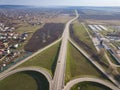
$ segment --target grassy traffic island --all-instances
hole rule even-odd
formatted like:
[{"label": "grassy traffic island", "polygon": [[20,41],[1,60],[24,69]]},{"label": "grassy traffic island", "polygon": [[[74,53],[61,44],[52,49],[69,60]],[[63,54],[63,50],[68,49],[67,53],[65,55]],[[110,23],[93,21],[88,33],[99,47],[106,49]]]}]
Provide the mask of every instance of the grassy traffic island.
[{"label": "grassy traffic island", "polygon": [[44,76],[37,72],[29,71],[25,71],[27,72],[20,72],[12,75],[6,78],[1,81],[0,82],[0,90],[49,90],[49,84],[47,80]]},{"label": "grassy traffic island", "polygon": [[54,73],[56,66],[58,56],[60,47],[60,42],[56,44],[47,49],[33,57],[26,62],[17,67],[17,68],[26,67],[33,66],[37,66],[47,69],[50,73],[54,75]]},{"label": "grassy traffic island", "polygon": [[111,90],[111,89],[103,85],[93,82],[82,82],[80,83],[79,83],[75,85],[70,89],[72,90]]},{"label": "grassy traffic island", "polygon": [[93,64],[85,57],[70,43],[68,43],[68,50],[67,54],[66,69],[66,74],[65,81],[66,83],[72,79],[79,77],[82,77],[85,76],[83,77],[88,76],[97,77],[102,79],[106,79],[106,78]]}]

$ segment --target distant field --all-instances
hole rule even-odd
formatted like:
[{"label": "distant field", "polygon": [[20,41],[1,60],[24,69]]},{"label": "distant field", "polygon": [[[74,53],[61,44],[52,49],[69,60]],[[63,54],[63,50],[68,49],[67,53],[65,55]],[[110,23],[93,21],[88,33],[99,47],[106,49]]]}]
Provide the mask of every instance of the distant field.
[{"label": "distant field", "polygon": [[116,25],[120,26],[120,20],[96,20],[92,19],[88,19],[83,21],[88,24],[95,24],[108,25]]},{"label": "distant field", "polygon": [[95,68],[91,62],[89,62],[89,60],[84,57],[76,48],[69,43],[68,46],[68,50],[67,54],[68,52],[67,56],[66,71],[66,78],[65,79],[67,83],[70,79],[76,78],[74,77],[84,76],[88,75],[89,77],[89,75],[94,77],[95,75],[95,77],[104,78],[104,77],[96,67]]},{"label": "distant field", "polygon": [[42,75],[36,72],[29,71],[27,72],[22,72],[14,74],[6,78],[1,81],[0,82],[0,90],[48,90],[49,88],[49,84],[46,78]]},{"label": "distant field", "polygon": [[58,56],[59,51],[60,43],[58,43],[54,45],[40,53],[32,58],[26,62],[20,65],[19,67],[35,66],[39,66],[47,69],[51,72],[52,72],[53,75],[56,67],[56,64]]},{"label": "distant field", "polygon": [[106,8],[106,10],[102,9],[104,10],[100,10],[93,8],[95,9],[87,9],[79,10],[79,14],[80,14],[82,18],[86,19],[90,19],[101,20],[120,20],[120,14],[118,10],[118,12],[114,10],[109,10],[109,12]]},{"label": "distant field", "polygon": [[103,9],[99,8],[96,8],[92,9],[94,8],[90,8],[88,9],[82,9],[78,10],[79,13],[81,17],[80,16],[80,20],[82,20],[82,21],[87,23],[88,24],[96,24],[111,25],[120,25],[120,12],[119,14],[120,10],[120,9],[114,9],[108,8],[110,9],[106,8],[108,9],[102,8]]},{"label": "distant field", "polygon": [[80,87],[80,90],[112,90],[107,87],[97,83],[91,82],[83,82],[81,83],[80,83],[76,85],[75,85],[70,89],[73,90],[78,90],[78,87]]},{"label": "distant field", "polygon": [[25,23],[21,24],[18,24],[18,26],[15,31],[16,32],[20,34],[24,33],[25,32],[29,32],[33,33],[41,27],[43,26],[41,25],[39,25],[33,26],[29,24]]}]

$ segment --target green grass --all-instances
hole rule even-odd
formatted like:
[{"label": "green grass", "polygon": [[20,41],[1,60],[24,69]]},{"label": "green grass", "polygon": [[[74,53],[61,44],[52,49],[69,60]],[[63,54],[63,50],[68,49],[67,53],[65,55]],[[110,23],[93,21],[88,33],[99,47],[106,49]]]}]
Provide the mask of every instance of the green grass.
[{"label": "green grass", "polygon": [[119,74],[120,72],[120,67],[116,69],[118,70]]},{"label": "green grass", "polygon": [[78,87],[80,87],[80,90],[112,90],[107,87],[103,85],[97,83],[91,82],[81,82],[83,83],[79,83],[75,85],[70,89],[73,90],[78,90]]},{"label": "green grass", "polygon": [[46,78],[41,74],[37,72],[31,71],[26,71],[24,72],[20,72],[12,75],[6,78],[1,81],[0,82],[0,90],[49,90],[49,84]]},{"label": "green grass", "polygon": [[78,40],[81,40],[82,41],[90,47],[91,47],[91,48],[95,53],[96,51],[96,50],[91,39],[90,38],[83,25],[76,21],[76,22],[73,23],[73,27],[75,35],[76,36],[80,39]]},{"label": "green grass", "polygon": [[54,74],[55,69],[56,65],[59,52],[60,44],[61,43],[58,43],[54,45],[47,49],[35,56],[31,58],[31,59],[24,63],[19,66],[20,67],[35,66],[39,66],[47,69]]},{"label": "green grass", "polygon": [[72,79],[80,76],[85,76],[83,75],[87,76],[85,75],[93,76],[101,78],[105,78],[104,77],[98,69],[94,66],[93,65],[90,61],[83,56],[76,48],[69,43],[68,46],[67,58],[66,67],[66,76],[65,81],[67,82]]},{"label": "green grass", "polygon": [[0,82],[0,90],[37,90],[37,85],[35,79],[34,79],[30,76],[26,74],[22,73],[18,73],[13,75],[12,75],[8,77],[1,81]]},{"label": "green grass", "polygon": [[20,27],[15,30],[15,32],[21,34],[27,32],[29,33],[29,35],[26,40],[25,42],[21,43],[21,44],[18,49],[18,50],[23,49],[26,44],[27,44],[29,40],[32,36],[34,32],[41,28],[43,25],[41,25],[33,26],[26,23],[22,24],[21,23]]},{"label": "green grass", "polygon": [[33,33],[34,32],[43,26],[41,25],[33,26],[26,23],[22,24],[21,23],[20,27],[18,27],[15,31],[20,34],[21,34],[25,32],[29,32]]}]

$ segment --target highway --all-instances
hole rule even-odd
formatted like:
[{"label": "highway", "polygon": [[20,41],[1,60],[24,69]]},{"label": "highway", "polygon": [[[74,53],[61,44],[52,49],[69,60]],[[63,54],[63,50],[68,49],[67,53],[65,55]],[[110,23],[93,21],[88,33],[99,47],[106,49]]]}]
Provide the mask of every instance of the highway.
[{"label": "highway", "polygon": [[70,43],[75,47],[77,48],[75,49],[78,49],[90,62],[97,68],[107,77],[108,77],[108,79],[112,81],[114,84],[120,88],[120,84],[116,81],[112,75],[106,73],[106,71],[100,66],[102,65],[100,65],[95,61],[90,57],[92,56],[90,56],[81,48],[75,43],[70,39],[69,38]]},{"label": "highway", "polygon": [[68,21],[66,25],[62,36],[62,40],[60,50],[58,59],[56,68],[55,73],[53,80],[53,89],[51,90],[62,90],[64,87],[64,79],[65,75],[66,63],[67,47],[68,46],[67,43],[68,45],[69,31],[69,27],[71,23],[79,17],[78,13],[77,12],[78,11],[75,11],[76,13],[76,17],[69,21]]},{"label": "highway", "polygon": [[109,82],[107,82],[107,81],[96,78],[82,77],[84,78],[79,78],[69,81],[63,90],[70,90],[72,86],[73,86],[78,83],[82,82],[87,81],[98,83],[107,87],[108,87],[113,90],[120,90],[120,89],[119,89],[115,86]]}]

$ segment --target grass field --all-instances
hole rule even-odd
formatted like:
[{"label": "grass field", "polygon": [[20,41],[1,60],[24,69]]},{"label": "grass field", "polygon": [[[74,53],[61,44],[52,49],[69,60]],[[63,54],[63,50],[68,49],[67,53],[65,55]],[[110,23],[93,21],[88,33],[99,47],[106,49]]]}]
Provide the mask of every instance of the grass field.
[{"label": "grass field", "polygon": [[55,69],[57,61],[59,51],[60,43],[58,43],[54,45],[40,53],[29,60],[18,67],[20,67],[35,66],[39,66],[47,69],[54,74]]},{"label": "grass field", "polygon": [[75,36],[77,36],[79,39],[80,40],[84,42],[86,44],[95,52],[96,52],[96,50],[91,39],[90,38],[83,25],[81,24],[77,21],[73,23],[73,28]]},{"label": "grass field", "polygon": [[86,75],[85,76],[87,75],[92,76],[93,76],[101,78],[105,78],[104,77],[97,68],[93,66],[94,65],[90,63],[92,62],[88,62],[90,61],[84,57],[76,48],[69,43],[68,46],[67,58],[66,67],[66,76],[65,81],[67,82],[71,79],[77,77]]},{"label": "grass field", "polygon": [[20,72],[12,75],[8,77],[1,81],[0,82],[0,90],[48,90],[49,88],[49,84],[47,80],[44,76],[39,73],[30,71],[26,71],[28,72]]},{"label": "grass field", "polygon": [[9,77],[8,77],[1,81],[0,82],[0,90],[37,90],[37,85],[35,79],[34,79],[30,76],[26,74],[22,73],[18,73],[13,75]]},{"label": "grass field", "polygon": [[75,85],[70,89],[73,90],[79,90],[78,87],[80,87],[80,90],[112,90],[107,87],[97,83],[91,82],[83,82],[81,83],[80,83],[76,85]]},{"label": "grass field", "polygon": [[74,41],[81,47],[82,47],[82,49],[86,51],[92,58],[93,56],[93,59],[97,61],[102,65],[104,69],[107,69],[109,63],[108,62],[104,56],[100,57],[98,56],[100,56],[95,47],[93,44],[93,43],[88,34],[84,27],[80,22],[76,21],[77,22],[74,22],[72,27],[74,27],[70,30],[72,31],[73,29],[73,32],[71,32],[71,36]]},{"label": "grass field", "polygon": [[33,26],[29,24],[25,23],[22,23],[18,24],[18,26],[15,31],[16,33],[21,34],[25,33],[29,33],[29,34],[25,42],[21,43],[21,44],[18,49],[19,50],[20,49],[24,49],[24,47],[28,42],[31,37],[32,37],[33,33],[42,27],[43,27],[43,25],[39,25]]},{"label": "grass field", "polygon": [[21,34],[25,32],[29,32],[33,33],[34,32],[43,26],[44,25],[41,25],[33,26],[26,23],[22,24],[21,23],[15,31],[16,32],[20,34]]}]

